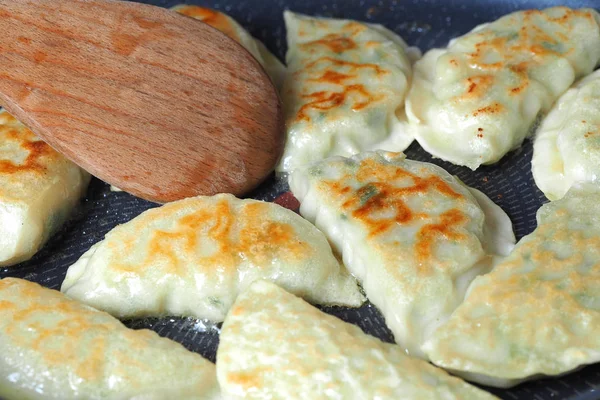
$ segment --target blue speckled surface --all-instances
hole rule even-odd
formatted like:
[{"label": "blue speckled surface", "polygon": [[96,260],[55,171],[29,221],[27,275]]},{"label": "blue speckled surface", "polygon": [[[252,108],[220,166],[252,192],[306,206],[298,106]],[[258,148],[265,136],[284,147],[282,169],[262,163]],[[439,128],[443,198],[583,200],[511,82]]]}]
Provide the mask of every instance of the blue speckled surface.
[{"label": "blue speckled surface", "polygon": [[[561,4],[573,7],[600,7],[600,0],[576,0],[572,1],[528,0],[519,1],[485,0],[448,1],[442,0],[271,0],[217,0],[188,2],[212,7],[230,14],[270,48],[278,57],[283,58],[285,51],[285,32],[281,13],[287,8],[308,14],[355,19],[381,23],[400,34],[408,43],[426,50],[435,46],[444,46],[449,39],[466,32],[478,24],[492,20],[517,9],[540,8]],[[68,267],[86,250],[117,224],[126,222],[143,211],[156,205],[123,193],[112,193],[104,183],[94,180],[77,216],[32,260],[15,267],[0,270],[0,277],[15,276],[35,281],[52,288],[59,288]],[[475,172],[433,159],[414,143],[406,152],[409,158],[437,163],[456,175],[467,184],[483,191],[506,211],[512,219],[518,239],[535,228],[535,213],[545,198],[535,187],[530,171],[532,145],[528,140],[522,149],[512,152],[499,163],[491,167],[483,167]],[[583,400],[600,399],[600,365],[594,365],[561,378],[540,380],[524,384],[510,390],[490,390],[503,399],[562,399]],[[218,342],[219,327],[202,325],[199,321],[177,318],[163,318],[126,322],[133,328],[147,327],[175,340],[213,360]],[[368,305],[358,310],[328,307],[325,311],[358,325],[365,331],[388,341],[392,338],[377,310]],[[251,195],[257,198],[271,201],[287,189],[286,185],[271,178]],[[176,1],[152,0],[145,3],[168,7],[180,3]]]}]

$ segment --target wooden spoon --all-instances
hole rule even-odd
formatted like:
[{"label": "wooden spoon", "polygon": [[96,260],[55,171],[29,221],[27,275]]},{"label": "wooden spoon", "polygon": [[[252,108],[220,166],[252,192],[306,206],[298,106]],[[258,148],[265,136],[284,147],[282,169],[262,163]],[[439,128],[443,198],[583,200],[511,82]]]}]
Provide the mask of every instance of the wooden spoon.
[{"label": "wooden spoon", "polygon": [[106,0],[0,0],[0,103],[53,147],[97,177],[139,197],[158,202],[166,202],[201,194],[208,195],[224,192],[240,195],[259,184],[272,170],[282,150],[282,116],[279,98],[269,78],[257,61],[240,45],[220,32],[200,22],[168,10],[143,4]]}]

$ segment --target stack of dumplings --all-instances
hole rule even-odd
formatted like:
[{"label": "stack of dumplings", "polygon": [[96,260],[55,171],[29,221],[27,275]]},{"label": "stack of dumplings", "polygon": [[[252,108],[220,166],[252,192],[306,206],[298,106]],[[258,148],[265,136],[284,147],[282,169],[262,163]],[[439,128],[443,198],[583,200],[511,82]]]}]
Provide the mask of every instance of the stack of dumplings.
[{"label": "stack of dumplings", "polygon": [[[424,56],[384,26],[351,20],[313,17],[285,11],[288,50],[285,67],[265,46],[228,15],[206,8],[181,4],[172,9],[215,27],[242,44],[263,66],[283,96],[286,143],[277,171],[300,203],[299,214],[276,204],[224,194],[179,200],[147,211],[110,231],[68,268],[60,292],[17,278],[0,279],[0,396],[7,399],[402,399],[496,399],[493,395],[462,380],[504,389],[538,377],[557,376],[600,361],[600,93],[600,71],[591,73],[600,62],[600,16],[595,10],[562,7],[514,12],[450,41],[446,48],[429,50]],[[0,111],[0,267],[29,259],[67,218],[88,185],[89,175],[57,154],[10,115]],[[415,139],[431,156],[473,169],[496,162],[532,136],[534,143],[532,171],[535,182],[550,201],[537,211],[537,228],[517,243],[510,218],[491,199],[435,164],[407,159],[403,152]],[[215,364],[152,331],[127,329],[118,319],[176,316],[223,322]],[[312,306],[360,307],[366,300],[380,310],[396,344],[386,343]]]}]

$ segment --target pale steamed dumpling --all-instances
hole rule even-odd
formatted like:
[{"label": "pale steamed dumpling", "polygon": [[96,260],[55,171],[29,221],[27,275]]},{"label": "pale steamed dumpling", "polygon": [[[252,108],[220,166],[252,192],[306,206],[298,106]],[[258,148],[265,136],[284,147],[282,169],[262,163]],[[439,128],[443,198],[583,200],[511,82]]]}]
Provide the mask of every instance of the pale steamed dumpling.
[{"label": "pale steamed dumpling", "polygon": [[311,17],[286,11],[284,15],[287,31],[288,51],[286,58],[288,69],[282,93],[285,111],[287,140],[278,171],[290,172],[296,168],[333,155],[349,156],[365,150],[379,149],[402,151],[414,140],[406,131],[404,121],[404,102],[411,80],[412,71],[406,44],[395,34],[382,26],[347,20]]},{"label": "pale steamed dumpling", "polygon": [[320,311],[302,300],[269,282],[261,281],[255,283],[245,292],[241,294],[228,315],[222,329],[217,356],[217,371],[219,383],[225,395],[231,399],[263,399],[302,400],[338,399],[353,400],[377,399],[430,400],[495,399],[495,397],[462,381],[423,361],[408,357],[399,346],[386,343],[366,334],[359,328]]},{"label": "pale steamed dumpling", "polygon": [[300,212],[325,233],[335,249],[342,254],[345,265],[360,281],[369,300],[380,309],[398,344],[404,347],[410,355],[425,357],[420,347],[436,328],[444,322],[462,301],[469,283],[479,274],[489,271],[496,255],[506,255],[513,247],[515,240],[510,221],[505,213],[480,192],[472,192],[458,180],[439,167],[432,164],[408,160],[401,153],[367,152],[349,158],[333,157],[306,168],[296,170],[290,177],[291,190],[301,203]]},{"label": "pale steamed dumpling", "polygon": [[62,225],[69,217],[86,191],[90,178],[89,174],[57,152],[35,135],[24,125],[4,110],[0,110],[0,266],[9,266],[31,258]]},{"label": "pale steamed dumpling", "polygon": [[541,375],[561,375],[583,365],[600,362],[600,188],[588,184],[571,188],[563,199],[543,205],[537,213],[538,226],[535,231],[521,240],[512,253],[488,274],[477,278],[472,284],[464,302],[454,313],[447,323],[438,329],[424,347],[432,362],[470,380],[493,386],[508,387]]},{"label": "pale steamed dumpling", "polygon": [[336,259],[324,235],[308,222],[295,213],[278,205],[254,200],[240,200],[231,195],[222,194],[210,197],[196,197],[173,202],[146,212],[109,232],[103,241],[96,244],[69,268],[61,290],[70,297],[119,317],[175,315],[209,319],[216,322],[222,321],[239,292],[258,279],[269,279],[314,303],[359,306],[364,300],[354,279]]},{"label": "pale steamed dumpling", "polygon": [[189,351],[176,342],[160,337],[154,331],[129,329],[113,317],[72,300],[60,293],[21,279],[5,278],[0,281],[0,397],[7,400],[89,399],[131,399],[162,400],[167,398],[193,400],[220,400],[214,365],[199,355]]},{"label": "pale steamed dumpling", "polygon": [[238,23],[234,19],[223,13],[212,9],[193,5],[180,4],[171,8],[175,11],[182,14],[199,20],[219,30],[238,42],[252,54],[266,70],[279,90],[282,86],[286,68],[266,47],[263,43],[253,37]]},{"label": "pale steamed dumpling", "polygon": [[559,98],[557,102],[542,123],[536,134],[532,162],[532,171],[536,184],[544,193],[548,199],[555,200],[563,197],[572,185],[577,182],[596,182],[600,177],[600,70],[580,81]]},{"label": "pale steamed dumpling", "polygon": [[548,9],[519,11],[505,16],[494,22],[476,27],[469,33],[451,41],[446,49],[433,49],[414,65],[414,82],[407,101],[407,115],[416,138],[423,148],[436,157],[474,169],[483,164],[495,163],[509,151],[518,147],[533,130],[538,120],[548,111],[554,102],[578,78],[591,73],[600,60],[600,17],[596,11],[589,9],[572,10],[563,6]]}]

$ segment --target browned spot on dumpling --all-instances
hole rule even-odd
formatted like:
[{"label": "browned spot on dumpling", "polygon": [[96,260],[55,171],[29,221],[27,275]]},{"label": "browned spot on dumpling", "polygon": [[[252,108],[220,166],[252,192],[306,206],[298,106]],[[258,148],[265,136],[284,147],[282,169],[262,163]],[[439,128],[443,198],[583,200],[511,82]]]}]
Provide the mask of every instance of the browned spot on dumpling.
[{"label": "browned spot on dumpling", "polygon": [[258,371],[257,369],[253,369],[252,373],[237,372],[228,374],[227,378],[228,384],[238,385],[247,390],[253,388],[260,388],[262,385],[262,373],[269,373],[263,369],[263,371]]},{"label": "browned spot on dumpling", "polygon": [[336,59],[331,57],[325,56],[327,57],[322,57],[309,63],[305,67],[305,69],[308,70],[316,67],[323,63],[327,63],[333,66],[338,67],[344,67],[348,68],[351,72],[355,72],[359,70],[371,70],[377,75],[381,75],[389,73],[380,66],[376,64],[368,63],[358,63]]},{"label": "browned spot on dumpling", "polygon": [[29,154],[22,164],[15,163],[9,160],[0,160],[0,173],[10,173],[8,174],[24,171],[28,171],[32,172],[43,173],[46,171],[46,167],[42,163],[38,162],[40,158],[53,154],[53,149],[43,141],[37,140],[33,141],[27,141],[20,146],[29,153]]},{"label": "browned spot on dumpling", "polygon": [[[386,232],[398,224],[406,224],[418,219],[427,219],[428,215],[421,213],[414,213],[405,201],[407,197],[434,191],[452,199],[463,199],[462,195],[453,190],[447,182],[437,176],[422,177],[395,165],[383,165],[372,159],[366,159],[361,162],[355,175],[357,180],[364,185],[357,189],[353,189],[336,181],[323,181],[326,189],[343,200],[341,208],[344,213],[348,213],[361,222],[367,227],[369,237],[373,237]],[[409,179],[413,183],[404,187],[397,187],[392,183],[399,179]],[[339,180],[344,181],[345,177]]]},{"label": "browned spot on dumpling", "polygon": [[318,40],[313,41],[304,43],[299,46],[306,50],[310,50],[311,48],[324,46],[334,53],[341,53],[345,51],[355,49],[359,46],[350,38],[340,36],[336,34],[330,34]]},{"label": "browned spot on dumpling", "polygon": [[378,48],[382,46],[382,43],[378,41],[376,41],[370,40],[372,41],[367,41],[363,43],[363,46],[366,48]]},{"label": "browned spot on dumpling", "polygon": [[[166,229],[157,229],[151,233],[151,238],[148,245],[148,253],[143,262],[122,264],[114,267],[126,272],[141,273],[143,269],[156,266],[171,274],[182,276],[188,268],[197,268],[201,266],[228,269],[236,268],[240,263],[247,261],[258,268],[267,267],[272,259],[295,260],[313,256],[309,245],[301,239],[294,228],[290,224],[269,219],[273,205],[260,203],[247,203],[237,210],[232,209],[229,200],[223,199],[216,203],[200,207],[178,218],[176,214],[179,209],[163,210],[158,213],[161,218],[171,217],[174,221],[173,227]],[[197,258],[196,265],[190,265],[190,255]],[[208,252],[200,250],[204,246],[211,246],[213,251]]]},{"label": "browned spot on dumpling", "polygon": [[361,84],[345,86],[343,92],[337,92],[321,91],[301,96],[313,100],[308,103],[303,105],[300,109],[297,115],[297,120],[311,121],[307,111],[311,109],[326,111],[339,107],[351,98],[352,110],[357,111],[364,109],[381,98],[381,96],[373,95]]},{"label": "browned spot on dumpling", "polygon": [[517,75],[519,82],[519,84],[508,89],[510,94],[518,94],[524,90],[529,86],[529,79],[527,69],[527,62],[523,62],[516,65],[509,66],[509,68],[513,73]]},{"label": "browned spot on dumpling", "polygon": [[305,98],[310,98],[314,100],[302,106],[297,115],[296,119],[300,121],[311,121],[307,111],[311,109],[324,111],[339,107],[345,101],[345,93],[340,93],[320,91],[321,92],[316,92],[302,96]]},{"label": "browned spot on dumpling", "polygon": [[355,21],[348,21],[341,29],[341,33],[348,36],[353,37],[357,36],[359,34],[367,29],[367,27],[363,24],[359,22]]},{"label": "browned spot on dumpling", "polygon": [[372,94],[363,84],[351,83],[360,71],[371,71],[377,77],[389,73],[384,69],[376,64],[364,63],[357,63],[338,59],[333,57],[325,56],[312,61],[306,64],[302,70],[296,73],[309,75],[308,81],[333,84],[340,86],[340,90],[331,91],[327,90],[315,91],[299,95],[308,101],[296,112],[295,121],[311,122],[310,110],[315,110],[326,112],[336,109],[345,104],[354,111],[359,111],[385,98],[384,94]]},{"label": "browned spot on dumpling", "polygon": [[356,75],[345,74],[330,70],[326,71],[318,78],[309,79],[309,81],[313,81],[323,83],[329,83],[339,85],[343,84],[345,81],[356,77]]},{"label": "browned spot on dumpling", "polygon": [[[509,95],[519,95],[530,85],[530,78],[528,72],[532,68],[547,62],[548,58],[563,57],[575,50],[565,45],[574,27],[584,18],[593,21],[593,16],[589,11],[575,10],[563,7],[554,9],[559,15],[554,16],[539,10],[527,10],[508,17],[510,26],[521,27],[500,37],[494,30],[485,30],[472,34],[480,40],[474,45],[474,51],[466,54],[469,65],[472,69],[480,71],[490,71],[509,70],[516,74],[517,84],[507,89]],[[501,111],[496,107],[488,107],[477,111],[473,116],[481,114],[493,114]],[[476,86],[470,83],[468,94],[472,93]],[[478,98],[485,94],[485,90],[478,94]]]},{"label": "browned spot on dumpling", "polygon": [[467,221],[465,214],[456,209],[452,209],[440,214],[440,222],[424,225],[417,234],[416,251],[418,262],[425,262],[432,257],[432,249],[435,243],[436,238],[440,237],[449,241],[457,241],[464,238],[463,234],[456,232],[456,227],[465,224]]},{"label": "browned spot on dumpling", "polygon": [[475,76],[469,77],[464,80],[466,86],[466,90],[464,94],[457,97],[461,100],[471,99],[475,99],[484,97],[487,93],[489,89],[494,83],[494,77],[490,75],[479,75]]},{"label": "browned spot on dumpling", "polygon": [[3,310],[11,308],[15,308],[17,306],[13,303],[5,300],[1,300],[0,303],[0,310]]},{"label": "browned spot on dumpling", "polygon": [[504,106],[499,103],[495,102],[490,105],[483,107],[479,108],[475,111],[471,114],[475,117],[476,117],[482,114],[487,115],[499,114],[505,110]]},{"label": "browned spot on dumpling", "polygon": [[245,309],[240,305],[235,305],[231,308],[230,313],[232,315],[238,316],[245,312]]},{"label": "browned spot on dumpling", "polygon": [[[356,207],[355,202],[367,194],[372,190],[377,192],[360,206],[352,212],[353,216],[368,226],[369,232],[369,236],[376,236],[387,231],[396,224],[405,224],[421,216],[414,214],[402,199],[402,194],[389,185],[382,183],[373,183],[358,190],[355,197],[344,204],[343,209]],[[389,218],[383,218],[377,215],[386,211],[393,211],[393,217]]]},{"label": "browned spot on dumpling", "polygon": [[[99,337],[91,340],[86,344],[88,351],[85,357],[78,353],[78,346],[70,346],[71,341],[76,342],[82,333],[91,328],[98,330],[106,326],[107,333],[110,328],[105,324],[106,318],[101,313],[64,298],[60,293],[47,294],[48,304],[41,304],[33,300],[30,307],[14,307],[10,310],[11,318],[14,322],[8,326],[5,333],[17,344],[26,345],[35,351],[40,350],[41,356],[49,366],[64,363],[66,359],[74,363],[74,372],[78,377],[91,380],[100,378],[102,372],[100,366],[103,361],[106,350],[106,344],[104,338]],[[7,278],[0,281],[0,291],[6,290],[13,285],[22,298],[37,297],[41,288],[35,283]],[[48,314],[59,315],[64,319],[63,323],[52,324],[49,328],[43,321],[43,317]],[[29,334],[24,337],[18,327],[21,321],[28,321]],[[48,343],[53,343],[56,337],[65,338],[60,347],[54,346],[50,347]]]},{"label": "browned spot on dumpling", "polygon": [[240,40],[237,32],[230,19],[224,14],[211,9],[192,5],[186,5],[175,9],[178,13],[197,19],[215,28],[224,33],[231,38],[239,42]]},{"label": "browned spot on dumpling", "polygon": [[22,150],[28,154],[22,162],[17,162],[7,159],[2,159],[2,153],[0,150],[0,173],[11,174],[22,172],[31,172],[41,174],[45,173],[47,170],[46,166],[48,162],[61,156],[47,144],[34,135],[31,131],[7,113],[3,113],[3,120],[0,126],[0,138],[8,142],[14,142]]}]

